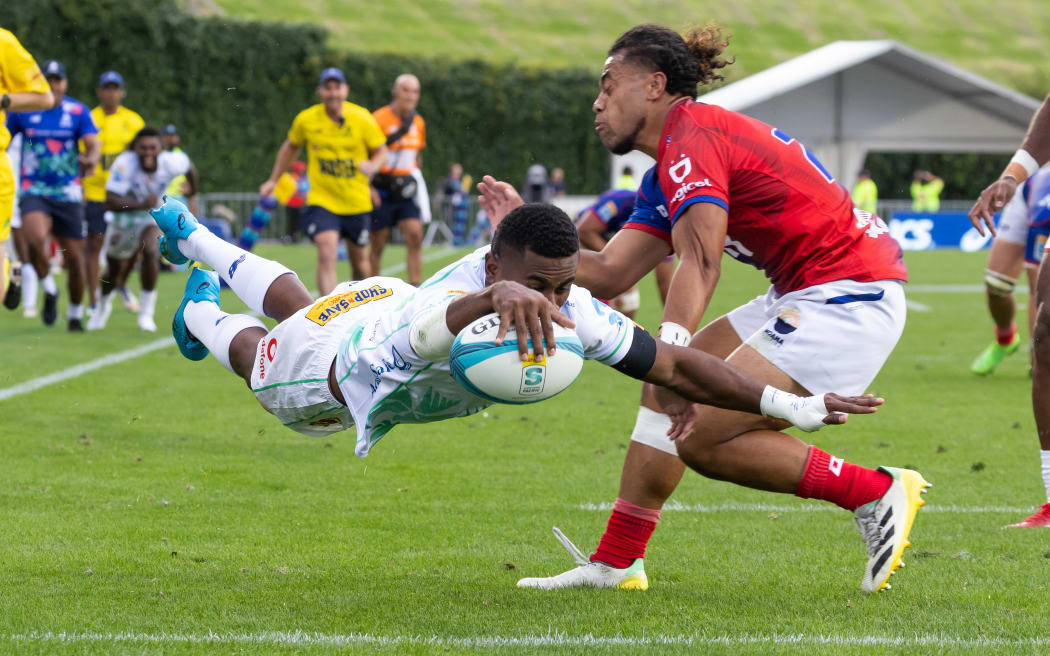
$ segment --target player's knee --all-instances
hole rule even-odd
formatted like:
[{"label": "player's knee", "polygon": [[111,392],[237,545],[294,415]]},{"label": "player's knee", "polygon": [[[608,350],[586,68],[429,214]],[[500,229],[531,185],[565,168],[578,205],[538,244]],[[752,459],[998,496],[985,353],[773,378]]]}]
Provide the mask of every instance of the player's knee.
[{"label": "player's knee", "polygon": [[993,296],[1008,296],[1013,294],[1017,280],[998,272],[989,269],[985,271],[984,280],[988,293]]}]

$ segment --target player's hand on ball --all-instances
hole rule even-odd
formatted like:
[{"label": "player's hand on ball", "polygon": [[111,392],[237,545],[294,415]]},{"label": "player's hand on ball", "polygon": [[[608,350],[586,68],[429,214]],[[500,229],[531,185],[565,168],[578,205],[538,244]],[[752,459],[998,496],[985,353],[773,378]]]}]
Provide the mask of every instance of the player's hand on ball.
[{"label": "player's hand on ball", "polygon": [[878,407],[884,403],[884,399],[868,394],[861,396],[844,397],[833,393],[824,394],[825,407],[829,414],[823,419],[823,423],[829,425],[844,424],[847,420],[847,414],[870,414],[876,412]]},{"label": "player's hand on ball", "polygon": [[505,182],[499,181],[487,174],[477,186],[480,193],[479,202],[489,218],[491,227],[494,231],[502,219],[514,209],[525,203],[513,186]]},{"label": "player's hand on ball", "polygon": [[513,323],[518,336],[518,349],[521,361],[529,360],[528,347],[526,337],[531,338],[536,360],[544,359],[543,343],[547,343],[549,356],[555,354],[555,340],[552,325],[552,321],[570,329],[575,328],[575,324],[558,310],[545,296],[520,284],[509,281],[499,281],[492,286],[492,308],[500,317],[500,326],[495,340],[496,344],[502,344],[509,327]]},{"label": "player's hand on ball", "polygon": [[968,215],[971,222],[981,235],[986,235],[982,223],[986,224],[992,235],[996,235],[993,215],[1002,209],[1015,193],[1018,185],[1017,180],[1008,176],[996,180],[983,191]]}]

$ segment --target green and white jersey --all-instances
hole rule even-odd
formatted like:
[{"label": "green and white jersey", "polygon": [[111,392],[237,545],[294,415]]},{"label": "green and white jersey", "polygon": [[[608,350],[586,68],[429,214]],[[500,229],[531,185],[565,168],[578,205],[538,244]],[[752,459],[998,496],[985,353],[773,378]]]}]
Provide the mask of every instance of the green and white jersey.
[{"label": "green and white jersey", "polygon": [[[409,333],[412,320],[424,310],[453,301],[460,296],[482,290],[486,286],[484,270],[487,245],[445,267],[405,298],[407,284],[387,278],[368,279],[354,283],[346,299],[337,294],[328,297],[326,307],[314,306],[318,314],[317,320],[328,321],[356,308],[364,310],[358,319],[336,323],[347,331],[337,353],[336,372],[340,388],[357,428],[356,454],[364,458],[376,442],[398,424],[423,423],[471,415],[487,407],[491,403],[473,395],[451,377],[449,360],[429,361],[417,355],[410,344]],[[620,362],[631,348],[634,324],[623,315],[597,300],[585,289],[573,286],[561,311],[575,322],[577,334],[584,348],[584,356],[611,366]]]}]

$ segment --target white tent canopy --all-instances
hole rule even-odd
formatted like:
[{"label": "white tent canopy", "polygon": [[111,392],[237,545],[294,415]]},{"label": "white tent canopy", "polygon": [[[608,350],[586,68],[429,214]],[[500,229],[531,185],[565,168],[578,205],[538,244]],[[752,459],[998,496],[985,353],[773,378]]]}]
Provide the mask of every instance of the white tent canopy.
[{"label": "white tent canopy", "polygon": [[[872,41],[837,41],[702,96],[699,100],[749,115],[775,126],[805,144],[847,188],[851,187],[868,151],[943,152],[1011,152],[1017,148],[1039,101],[892,40]],[[638,177],[644,170],[644,155],[633,164]],[[624,164],[617,161],[613,168],[616,176]]]}]

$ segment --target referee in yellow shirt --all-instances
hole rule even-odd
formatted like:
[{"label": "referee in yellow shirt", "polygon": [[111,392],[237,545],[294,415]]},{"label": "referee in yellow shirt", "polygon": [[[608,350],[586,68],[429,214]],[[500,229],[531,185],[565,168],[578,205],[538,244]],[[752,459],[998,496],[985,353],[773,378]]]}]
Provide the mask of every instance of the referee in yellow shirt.
[{"label": "referee in yellow shirt", "polygon": [[297,158],[301,148],[307,148],[309,190],[301,219],[304,230],[314,241],[318,249],[317,285],[321,296],[329,294],[337,283],[336,266],[339,237],[345,237],[354,279],[362,279],[370,275],[367,250],[373,204],[368,180],[384,163],[387,155],[386,138],[373,116],[364,108],[347,101],[349,89],[343,72],[332,66],[321,72],[318,89],[321,103],[303,110],[294,119],[287,138],[279,149],[271,175],[258,189],[264,197],[272,194],[280,177]]},{"label": "referee in yellow shirt", "polygon": [[0,296],[6,295],[9,267],[6,255],[6,241],[10,233],[10,225],[13,214],[15,191],[14,177],[7,151],[11,136],[6,127],[6,112],[28,112],[50,109],[54,104],[54,98],[47,82],[33,58],[10,31],[0,28]]},{"label": "referee in yellow shirt", "polygon": [[122,105],[125,95],[124,80],[117,71],[107,71],[101,75],[96,92],[100,105],[89,112],[99,131],[98,137],[101,144],[101,160],[95,174],[83,180],[87,234],[85,254],[86,262],[86,282],[91,307],[96,304],[96,291],[99,281],[99,255],[103,246],[107,226],[105,220],[106,183],[112,163],[125,149],[137,132],[146,125],[140,115]]}]

